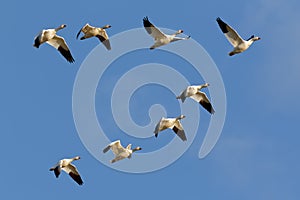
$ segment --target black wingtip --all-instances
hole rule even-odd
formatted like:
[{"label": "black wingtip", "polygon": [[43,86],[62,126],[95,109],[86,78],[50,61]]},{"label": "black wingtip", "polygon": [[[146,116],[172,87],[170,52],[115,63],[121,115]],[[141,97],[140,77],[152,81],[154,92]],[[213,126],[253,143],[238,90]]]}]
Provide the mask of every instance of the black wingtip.
[{"label": "black wingtip", "polygon": [[67,50],[60,46],[59,48],[58,46],[58,50],[69,63],[74,63],[75,61],[73,57],[72,56],[71,52],[68,50]]},{"label": "black wingtip", "polygon": [[143,18],[143,23],[144,27],[152,27],[153,26],[149,20],[147,15],[146,17]]},{"label": "black wingtip", "polygon": [[228,32],[227,28],[227,24],[226,23],[222,21],[220,17],[219,16],[216,20],[219,26],[223,33],[227,33]]}]

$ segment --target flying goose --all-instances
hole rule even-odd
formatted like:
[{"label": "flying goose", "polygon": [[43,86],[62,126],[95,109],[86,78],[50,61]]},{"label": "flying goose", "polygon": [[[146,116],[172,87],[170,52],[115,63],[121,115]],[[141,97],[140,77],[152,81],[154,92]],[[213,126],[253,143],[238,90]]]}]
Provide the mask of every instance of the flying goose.
[{"label": "flying goose", "polygon": [[204,83],[206,84],[198,85],[188,86],[180,95],[175,98],[180,99],[183,103],[187,97],[189,97],[200,103],[209,113],[214,114],[215,111],[214,110],[208,98],[205,93],[200,91],[201,89],[209,86],[209,84],[208,83]]},{"label": "flying goose", "polygon": [[55,48],[65,57],[68,62],[72,63],[74,62],[74,58],[72,56],[67,44],[66,43],[63,37],[56,35],[57,31],[58,31],[66,27],[66,25],[64,24],[54,29],[45,29],[43,30],[35,37],[33,46],[37,48],[39,48],[40,45],[46,42],[47,43]]},{"label": "flying goose", "polygon": [[77,156],[73,158],[71,158],[63,159],[59,161],[58,162],[56,165],[51,168],[50,167],[50,171],[54,171],[56,178],[58,178],[62,170],[69,174],[73,180],[77,182],[80,186],[81,184],[82,186],[83,182],[77,169],[74,165],[70,164],[75,160],[79,160],[80,158],[81,157]]},{"label": "flying goose", "polygon": [[137,147],[133,149],[131,149],[131,144],[130,144],[125,148],[122,146],[120,140],[116,140],[108,145],[108,146],[103,149],[103,153],[105,153],[111,149],[114,154],[115,154],[115,158],[109,162],[113,163],[117,161],[121,160],[125,158],[131,158],[132,153],[136,151],[142,150],[142,148],[141,147]]},{"label": "flying goose", "polygon": [[148,33],[149,34],[153,37],[155,41],[154,45],[150,47],[151,50],[156,48],[170,43],[176,41],[181,40],[185,40],[190,38],[190,36],[189,36],[185,38],[177,37],[175,36],[183,32],[183,30],[179,30],[173,34],[172,35],[168,35],[164,33],[154,26],[148,19],[148,17],[146,17],[143,19],[143,23],[145,28]]},{"label": "flying goose", "polygon": [[234,55],[242,52],[246,50],[251,46],[253,42],[262,39],[259,37],[255,37],[253,34],[249,39],[245,40],[240,37],[240,36],[234,29],[224,22],[218,17],[216,20],[220,28],[228,40],[232,45],[235,48],[229,54],[229,56],[233,56]]},{"label": "flying goose", "polygon": [[88,23],[80,29],[76,37],[78,39],[79,36],[82,31],[85,34],[79,39],[82,40],[93,37],[97,37],[103,44],[107,49],[107,50],[111,50],[111,47],[108,35],[107,34],[105,29],[107,29],[111,27],[110,25],[106,25],[100,28],[101,27],[94,27],[88,24]]},{"label": "flying goose", "polygon": [[154,131],[155,135],[155,137],[157,137],[159,132],[169,128],[173,130],[177,135],[178,136],[180,137],[182,141],[186,141],[187,140],[183,127],[180,122],[181,118],[182,119],[186,117],[183,115],[181,115],[176,118],[166,118],[162,117],[160,121],[158,122]]}]

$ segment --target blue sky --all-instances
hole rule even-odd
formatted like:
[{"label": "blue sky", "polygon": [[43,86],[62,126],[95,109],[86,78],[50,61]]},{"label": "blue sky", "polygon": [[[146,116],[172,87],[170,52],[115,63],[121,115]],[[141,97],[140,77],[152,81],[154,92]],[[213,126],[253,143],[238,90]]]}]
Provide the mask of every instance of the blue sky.
[{"label": "blue sky", "polygon": [[[300,43],[300,28],[298,24],[300,3],[296,1],[271,0],[259,1],[211,1],[207,2],[189,1],[175,3],[154,0],[150,2],[135,1],[120,3],[116,1],[108,1],[104,3],[97,1],[88,1],[75,3],[55,1],[48,7],[37,1],[18,2],[14,1],[5,2],[1,9],[2,27],[2,58],[1,89],[2,93],[1,124],[2,179],[1,184],[2,191],[1,196],[6,199],[37,199],[70,198],[74,199],[135,198],[140,199],[197,197],[205,199],[299,199],[298,181],[300,177],[299,147],[298,142],[300,138],[298,129],[300,106],[298,106],[300,78],[300,65],[298,47]],[[205,48],[218,67],[225,85],[227,100],[227,112],[225,124],[221,137],[212,152],[203,160],[198,159],[198,154],[209,120],[209,115],[200,108],[203,131],[199,131],[191,146],[183,156],[167,168],[147,174],[132,174],[116,171],[102,164],[89,153],[80,140],[75,127],[72,110],[72,99],[73,85],[80,66],[87,55],[99,42],[95,39],[77,41],[75,37],[81,26],[88,22],[93,25],[113,25],[107,32],[111,36],[130,29],[142,27],[142,19],[146,15],[155,25],[176,30],[182,29]],[[59,33],[67,42],[75,59],[75,64],[69,64],[51,47],[44,45],[37,49],[32,47],[34,37],[41,29],[55,27],[61,24],[67,24],[66,28]],[[257,42],[244,53],[233,57],[228,56],[231,47],[219,29],[215,20],[218,16],[237,29],[242,37],[247,38],[254,33],[263,39]],[[81,188],[63,173],[58,180],[48,170],[59,158],[80,155],[82,159],[74,163],[81,173],[85,183]],[[138,103],[143,91],[137,91],[137,100],[133,102],[133,118],[141,124],[148,120],[141,115],[148,112]],[[150,145],[162,145],[161,141],[168,141],[170,134],[164,133],[158,137],[162,140],[147,139],[149,148],[156,148]],[[176,101],[167,106],[171,115],[179,114],[172,108],[177,106]],[[114,124],[106,123],[107,132],[119,131]],[[178,60],[169,59],[168,65],[178,67]],[[156,49],[152,56],[164,60]],[[133,143],[147,143],[132,137]],[[129,60],[143,57],[129,55]],[[154,98],[144,104],[157,103]],[[100,98],[101,93],[96,93],[96,100]],[[97,103],[96,107],[101,111],[101,104]],[[189,78],[196,80],[192,72]],[[165,100],[160,100],[161,104],[166,104]],[[137,52],[145,55],[150,52]],[[107,115],[106,111],[98,116]],[[134,62],[130,60],[123,65]],[[118,138],[112,134],[112,139]]]}]

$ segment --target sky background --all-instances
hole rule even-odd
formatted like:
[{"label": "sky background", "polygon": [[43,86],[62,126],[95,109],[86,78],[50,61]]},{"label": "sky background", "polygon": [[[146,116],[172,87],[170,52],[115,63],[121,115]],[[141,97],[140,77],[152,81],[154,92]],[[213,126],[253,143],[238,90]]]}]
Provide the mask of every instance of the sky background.
[{"label": "sky background", "polygon": [[[100,1],[71,2],[67,1],[51,1],[49,6],[40,1],[5,1],[1,7],[2,35],[2,70],[0,84],[2,93],[1,104],[1,150],[2,160],[0,168],[2,172],[1,191],[1,199],[52,199],[56,198],[87,199],[127,198],[144,199],[162,198],[175,199],[190,197],[198,197],[204,199],[258,199],[299,199],[300,193],[299,188],[300,168],[299,103],[300,67],[299,52],[300,38],[299,14],[300,5],[299,1],[267,0],[240,1],[234,0],[220,1],[184,1],[175,3],[170,1],[140,1],[120,2],[112,0],[104,3]],[[221,137],[212,152],[203,160],[198,159],[198,153],[210,116],[201,108],[204,129],[198,133],[192,145],[184,155],[169,167],[148,174],[130,174],[117,171],[103,165],[90,154],[81,142],[75,127],[72,111],[72,95],[73,85],[80,65],[88,54],[99,42],[95,39],[77,41],[75,37],[79,29],[87,22],[95,26],[112,25],[108,32],[110,36],[129,29],[142,27],[143,16],[149,16],[150,21],[159,26],[176,30],[182,29],[205,48],[220,70],[225,86],[227,98],[227,112],[225,124]],[[56,50],[47,45],[42,45],[39,50],[32,47],[33,41],[37,33],[44,28],[58,27],[61,23],[68,26],[59,32],[66,40],[75,59],[75,64],[68,64]],[[229,58],[228,53],[232,48],[221,32],[215,20],[218,16],[237,29],[241,37],[248,38],[252,33],[262,38],[245,52]],[[80,155],[82,159],[74,162],[81,174],[85,185],[79,186],[64,173],[57,179],[47,170],[60,159]],[[145,123],[142,116],[148,112],[137,101],[132,104],[135,121],[141,124]],[[149,52],[144,51],[135,56],[130,54],[128,63],[133,59],[138,59]],[[168,62],[170,66],[177,66],[179,62],[175,59]],[[107,124],[107,131],[115,131],[114,124]],[[172,137],[172,134],[164,133],[161,138]],[[141,98],[143,94],[141,90],[135,94]],[[134,139],[135,144],[145,142]],[[101,109],[101,105],[98,101],[96,108]],[[152,104],[151,98],[145,104]],[[190,79],[195,78],[191,72]],[[152,56],[159,54],[157,50]],[[176,107],[176,103],[168,105]]]}]

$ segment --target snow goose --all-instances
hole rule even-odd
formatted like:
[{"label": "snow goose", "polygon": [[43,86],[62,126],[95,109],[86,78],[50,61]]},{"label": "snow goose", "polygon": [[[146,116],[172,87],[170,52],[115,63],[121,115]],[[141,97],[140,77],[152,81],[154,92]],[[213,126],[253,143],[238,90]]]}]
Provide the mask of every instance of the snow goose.
[{"label": "snow goose", "polygon": [[43,30],[35,37],[33,46],[37,48],[39,48],[40,45],[46,42],[47,43],[55,48],[65,57],[68,62],[73,63],[74,61],[74,60],[68,47],[63,37],[56,35],[57,31],[58,31],[66,27],[64,24],[54,29],[45,29]]},{"label": "snow goose", "polygon": [[97,37],[103,44],[107,49],[107,50],[111,50],[111,47],[108,35],[107,34],[105,29],[107,29],[111,27],[110,25],[106,25],[100,28],[101,27],[94,27],[88,24],[88,23],[80,29],[76,37],[78,39],[79,36],[82,31],[85,34],[79,39],[82,40],[93,37]]},{"label": "snow goose", "polygon": [[103,153],[105,153],[111,149],[114,154],[115,154],[115,158],[109,162],[113,163],[117,161],[121,160],[125,158],[131,158],[132,153],[136,151],[142,150],[142,148],[141,147],[137,147],[133,149],[131,149],[131,144],[130,144],[125,148],[122,146],[120,140],[116,140],[108,145],[108,146],[103,149]]},{"label": "snow goose", "polygon": [[175,98],[180,99],[183,103],[187,97],[189,97],[200,103],[208,112],[212,114],[215,112],[206,94],[205,93],[200,91],[201,89],[209,86],[209,84],[208,83],[204,83],[206,84],[198,85],[188,86],[180,95]]},{"label": "snow goose", "polygon": [[151,23],[148,19],[148,17],[146,17],[143,19],[143,23],[145,28],[148,33],[149,34],[153,37],[155,41],[154,45],[150,47],[151,50],[156,48],[170,43],[176,41],[181,40],[185,40],[190,38],[190,36],[189,36],[185,38],[177,37],[175,36],[183,32],[183,30],[179,30],[173,34],[172,35],[168,35],[164,33],[161,31]]},{"label": "snow goose", "polygon": [[73,158],[71,158],[63,159],[59,161],[58,162],[56,165],[51,168],[50,167],[50,171],[54,171],[56,178],[58,178],[62,170],[69,174],[74,181],[81,185],[83,184],[83,182],[77,169],[74,165],[70,164],[75,160],[79,160],[80,158],[81,157],[77,156]]},{"label": "snow goose", "polygon": [[181,115],[176,118],[166,118],[162,117],[160,121],[158,122],[154,131],[155,135],[155,137],[157,137],[159,132],[169,128],[170,129],[171,129],[180,137],[182,141],[186,141],[187,140],[183,127],[180,122],[181,118],[182,119],[186,117],[183,115]]},{"label": "snow goose", "polygon": [[242,52],[246,50],[251,46],[253,42],[261,39],[260,37],[256,37],[253,35],[248,39],[246,40],[242,39],[238,33],[231,27],[223,21],[218,17],[216,20],[220,28],[228,40],[232,45],[235,48],[229,54],[229,56],[233,56],[234,55]]}]

